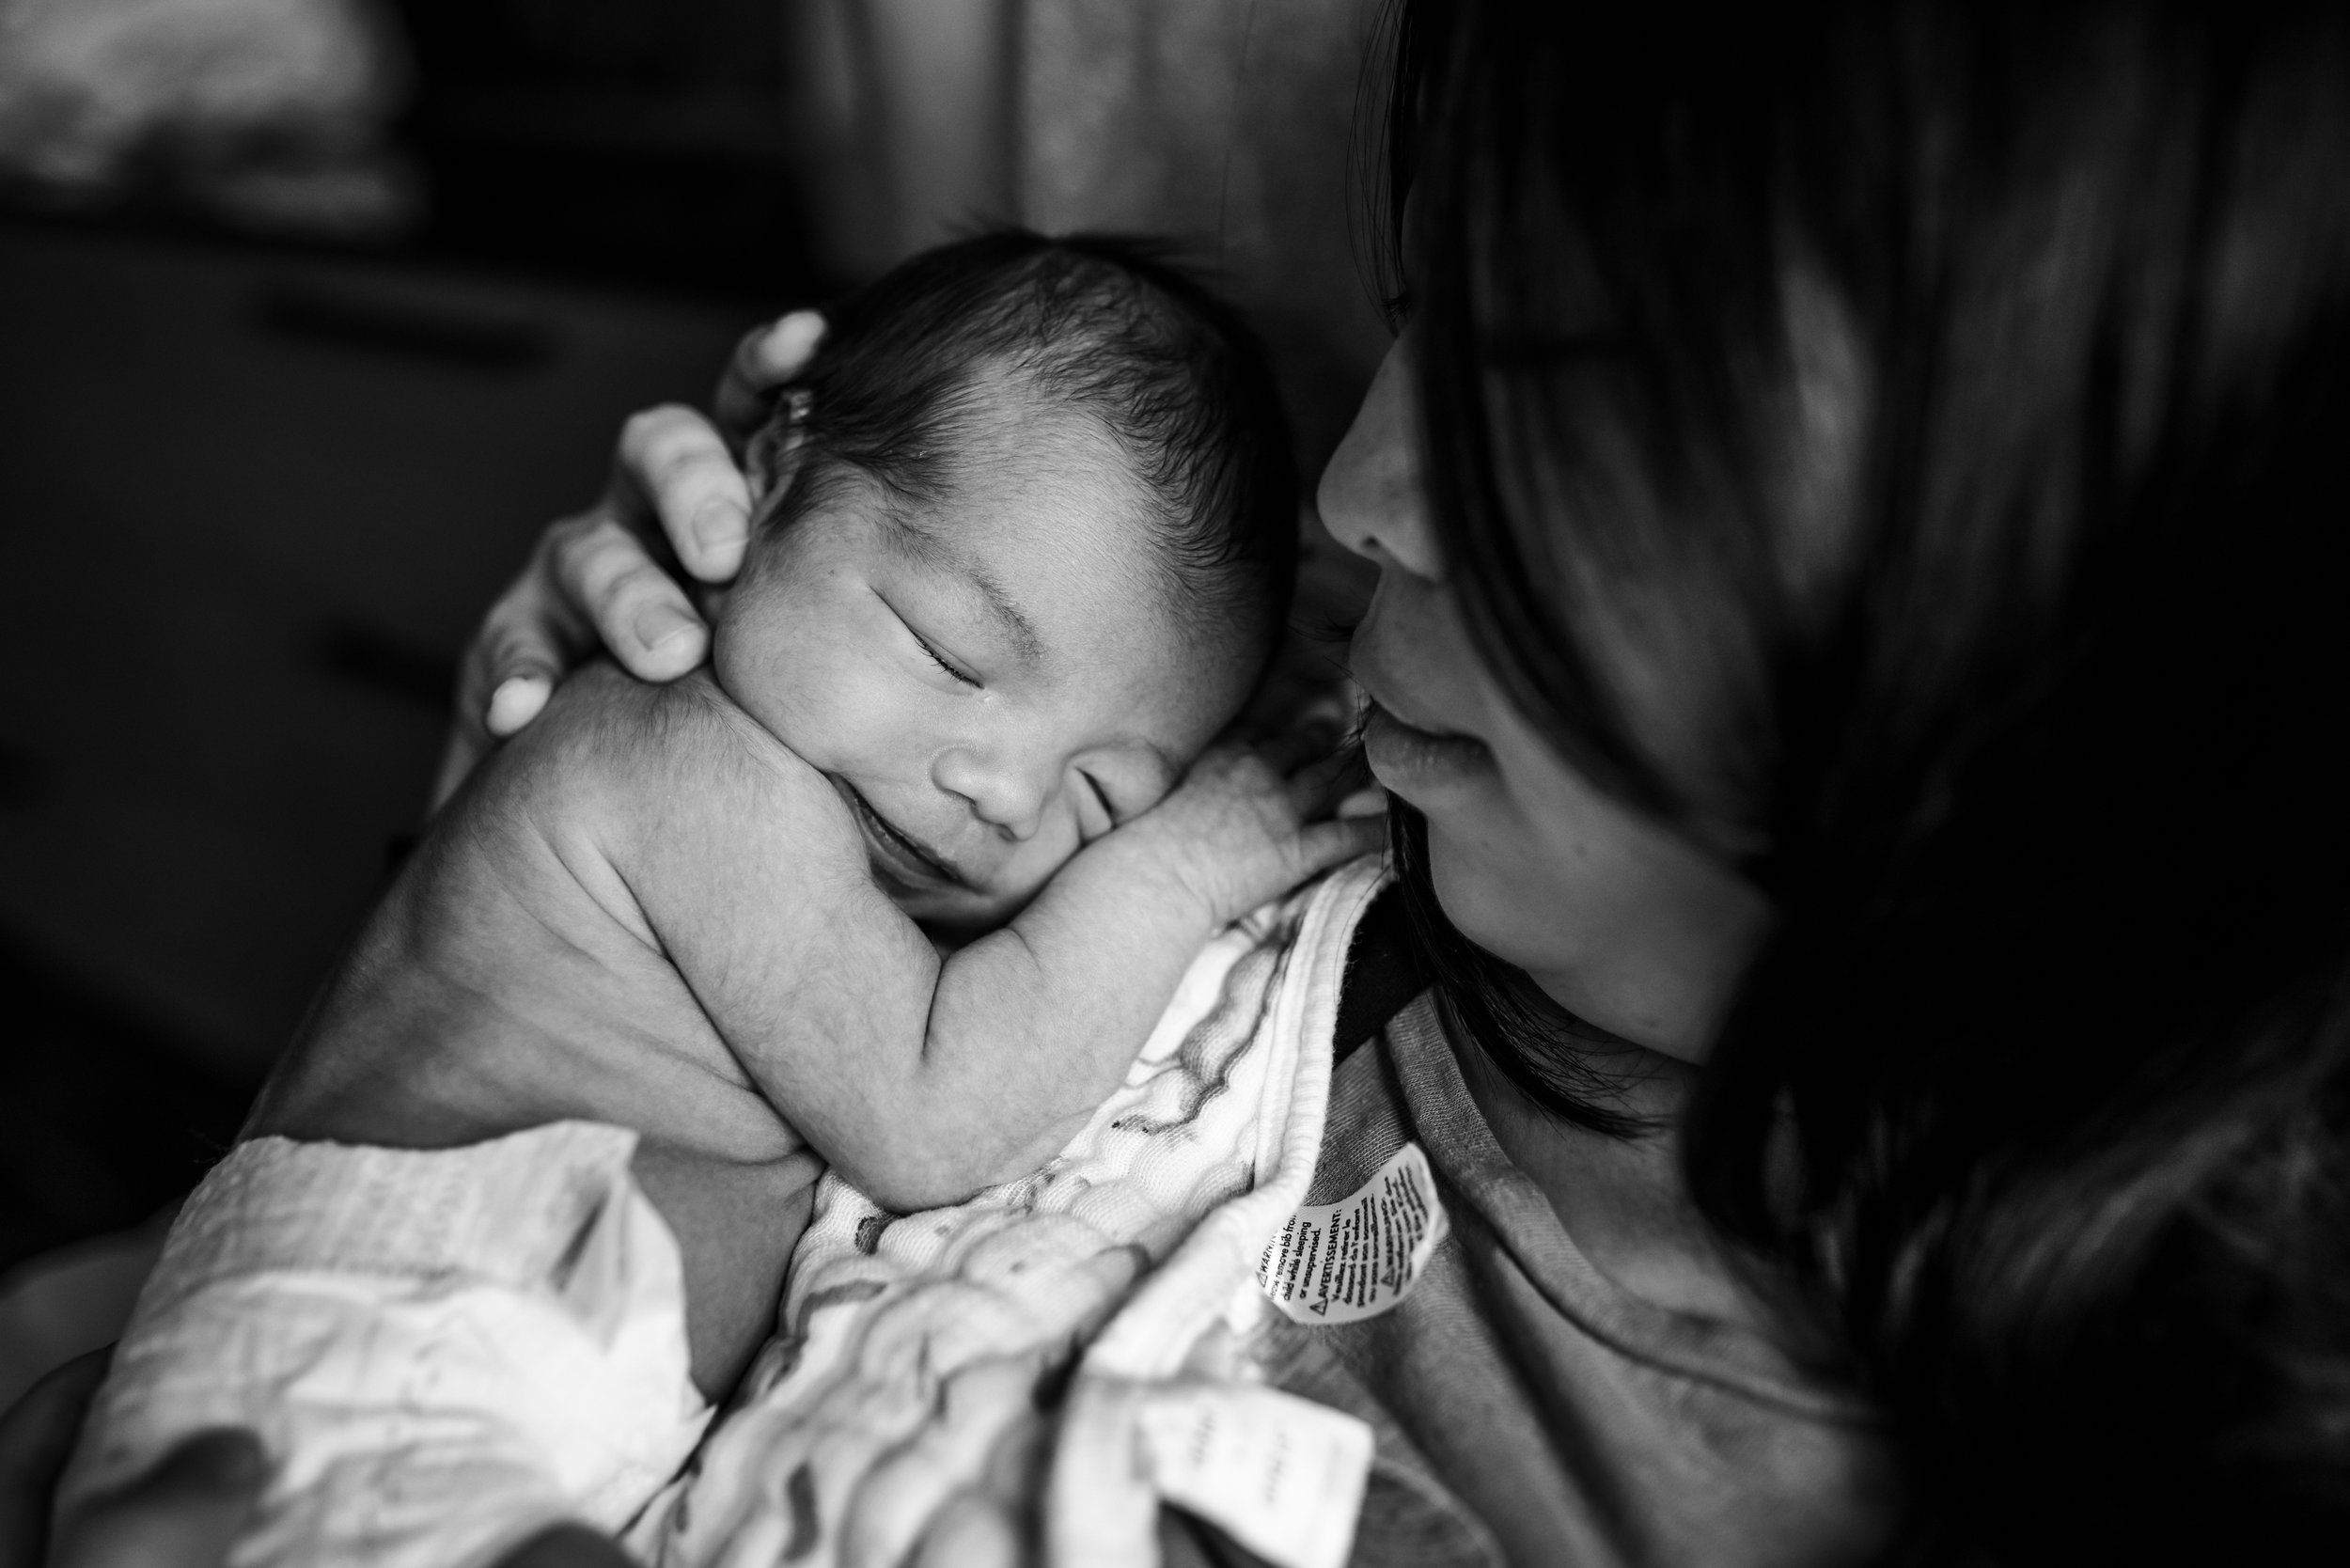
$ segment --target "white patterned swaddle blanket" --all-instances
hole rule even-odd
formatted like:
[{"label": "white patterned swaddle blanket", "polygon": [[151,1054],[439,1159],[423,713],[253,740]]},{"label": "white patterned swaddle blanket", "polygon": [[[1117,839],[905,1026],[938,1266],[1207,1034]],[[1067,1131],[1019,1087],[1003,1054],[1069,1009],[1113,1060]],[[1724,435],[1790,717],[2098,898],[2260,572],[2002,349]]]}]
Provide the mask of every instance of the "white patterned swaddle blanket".
[{"label": "white patterned swaddle blanket", "polygon": [[1279,1568],[1330,1568],[1343,1559],[1371,1452],[1362,1423],[1248,1383],[1245,1334],[1271,1307],[1256,1277],[1269,1242],[1299,1207],[1319,1148],[1337,1003],[1352,928],[1382,880],[1365,859],[1225,931],[1200,953],[1122,1087],[1050,1167],[949,1209],[892,1217],[828,1177],[794,1258],[779,1329],[716,1421],[687,1378],[682,1272],[673,1237],[630,1174],[636,1134],[603,1123],[559,1122],[455,1150],[402,1151],[263,1138],[238,1146],[190,1198],[141,1299],[62,1486],[68,1501],[122,1483],[192,1431],[220,1423],[255,1429],[272,1457],[269,1484],[230,1557],[232,1568],[358,1561],[392,1568],[483,1568],[546,1524],[575,1517],[612,1529],[661,1568],[1050,1562],[1126,1568],[1152,1564],[1161,1499],[1201,1512]]},{"label": "white patterned swaddle blanket", "polygon": [[1014,1562],[1067,1556],[1080,1538],[1095,1561],[1104,1530],[1148,1560],[1134,1497],[1120,1497],[1117,1519],[1094,1518],[1095,1499],[1052,1479],[1058,1413],[1075,1386],[1235,1375],[1215,1355],[1217,1325],[1243,1326],[1261,1307],[1252,1270],[1267,1240],[1302,1196],[1319,1140],[1337,997],[1348,935],[1380,881],[1375,862],[1360,862],[1227,930],[1197,960],[1121,1089],[1051,1166],[954,1208],[894,1217],[828,1176],[795,1256],[779,1327],[686,1471],[640,1515],[628,1543],[660,1568]]}]

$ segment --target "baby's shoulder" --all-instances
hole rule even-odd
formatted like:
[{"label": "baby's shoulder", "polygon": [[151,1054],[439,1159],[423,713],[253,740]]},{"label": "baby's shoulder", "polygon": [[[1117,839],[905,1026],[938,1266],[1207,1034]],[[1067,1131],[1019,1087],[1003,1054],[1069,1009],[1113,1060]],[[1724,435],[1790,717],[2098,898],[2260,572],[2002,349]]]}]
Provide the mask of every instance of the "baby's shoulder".
[{"label": "baby's shoulder", "polygon": [[525,735],[546,725],[541,770],[561,775],[554,789],[568,809],[588,798],[640,823],[678,817],[755,819],[764,831],[854,839],[855,831],[829,781],[729,698],[706,668],[660,686],[644,682],[601,663],[568,679]]}]

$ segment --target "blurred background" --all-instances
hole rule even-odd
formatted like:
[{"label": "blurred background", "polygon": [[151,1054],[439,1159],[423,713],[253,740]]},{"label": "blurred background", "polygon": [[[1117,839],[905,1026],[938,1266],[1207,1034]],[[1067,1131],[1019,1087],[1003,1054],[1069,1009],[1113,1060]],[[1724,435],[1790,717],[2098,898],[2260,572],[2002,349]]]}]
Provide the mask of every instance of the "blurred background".
[{"label": "blurred background", "polygon": [[782,307],[826,299],[924,245],[989,221],[1168,235],[1249,308],[1277,353],[1309,475],[1332,447],[1386,339],[1358,258],[1356,107],[1379,21],[1377,0],[0,0],[0,528],[11,588],[0,636],[0,1273],[62,1245],[144,1221],[189,1186],[232,1135],[252,1090],[419,819],[460,648],[540,528],[593,497],[621,417],[649,402],[703,399],[735,337]]}]

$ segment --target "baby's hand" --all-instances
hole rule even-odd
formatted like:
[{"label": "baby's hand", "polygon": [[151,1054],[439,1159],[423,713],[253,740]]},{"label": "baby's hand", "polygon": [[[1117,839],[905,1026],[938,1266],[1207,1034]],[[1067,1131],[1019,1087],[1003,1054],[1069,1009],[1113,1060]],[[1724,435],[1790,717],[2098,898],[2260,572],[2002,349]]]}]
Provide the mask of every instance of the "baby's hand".
[{"label": "baby's hand", "polygon": [[1204,751],[1167,797],[1115,835],[1198,902],[1213,925],[1222,926],[1327,869],[1381,848],[1385,819],[1376,815],[1332,818],[1334,808],[1363,783],[1359,754],[1350,749],[1324,756],[1326,741],[1305,736],[1284,736],[1255,745],[1225,740]]}]

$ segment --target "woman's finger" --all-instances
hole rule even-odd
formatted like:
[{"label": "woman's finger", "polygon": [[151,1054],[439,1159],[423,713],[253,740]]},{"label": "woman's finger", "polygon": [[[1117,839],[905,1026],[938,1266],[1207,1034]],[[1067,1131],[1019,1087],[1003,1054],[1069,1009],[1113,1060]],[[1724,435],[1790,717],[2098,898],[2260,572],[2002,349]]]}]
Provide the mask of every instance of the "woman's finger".
[{"label": "woman's finger", "polygon": [[221,1428],[189,1437],[143,1476],[117,1491],[86,1501],[62,1519],[50,1559],[51,1568],[218,1568],[249,1516],[266,1476],[266,1460],[258,1439],[250,1432]]},{"label": "woman's finger", "polygon": [[555,682],[590,649],[592,636],[588,623],[558,588],[555,557],[559,541],[566,537],[559,525],[543,541],[531,563],[490,610],[461,670],[459,710],[480,725],[487,737],[503,739],[518,731],[541,708]]},{"label": "woman's finger", "polygon": [[600,641],[632,673],[647,681],[670,681],[697,666],[707,648],[708,632],[682,587],[652,558],[641,540],[608,516],[594,513],[574,525],[558,526],[550,540],[554,578],[572,604],[588,617]]},{"label": "woman's finger", "polygon": [[593,648],[593,633],[586,619],[568,601],[556,577],[554,546],[562,530],[577,524],[560,525],[542,537],[529,562],[491,608],[461,660],[453,722],[430,801],[436,811],[498,741],[517,732],[541,710],[560,676]]},{"label": "woman's finger", "polygon": [[497,742],[518,731],[541,711],[567,662],[542,623],[500,625],[501,602],[466,652],[461,666],[453,720],[430,798],[430,809],[437,811]]},{"label": "woman's finger", "polygon": [[822,315],[811,309],[792,312],[746,335],[739,343],[719,384],[713,401],[718,430],[734,450],[740,452],[765,420],[776,390],[794,380],[806,369],[827,327]]},{"label": "woman's finger", "polygon": [[650,537],[665,537],[686,571],[699,580],[715,583],[731,579],[739,569],[748,535],[751,500],[748,485],[735,454],[717,428],[698,412],[682,405],[665,405],[634,414],[622,429],[614,493],[609,499],[618,525],[634,523]]}]

